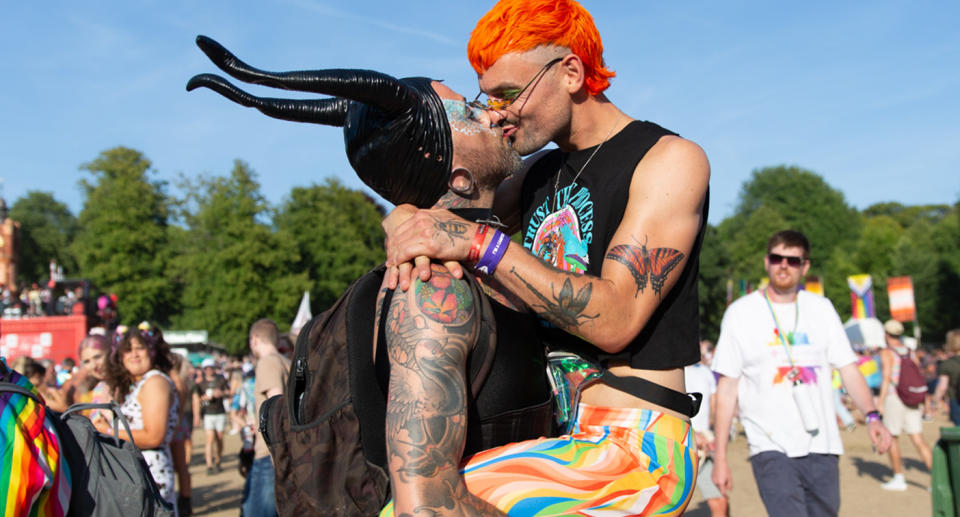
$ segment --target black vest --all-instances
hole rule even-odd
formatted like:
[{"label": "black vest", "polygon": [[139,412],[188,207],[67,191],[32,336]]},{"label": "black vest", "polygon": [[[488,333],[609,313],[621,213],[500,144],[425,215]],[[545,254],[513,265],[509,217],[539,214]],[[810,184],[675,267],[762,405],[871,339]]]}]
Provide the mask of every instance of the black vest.
[{"label": "black vest", "polygon": [[[614,234],[620,225],[627,203],[631,181],[638,163],[662,136],[676,134],[653,123],[634,120],[606,142],[592,158],[596,146],[567,154],[558,150],[546,154],[532,166],[525,179],[522,191],[523,218],[521,232],[523,245],[535,255],[561,269],[600,277],[604,258]],[[596,361],[628,361],[633,368],[654,369],[679,368],[699,361],[698,263],[707,217],[707,205],[705,201],[702,222],[685,267],[676,285],[667,293],[645,327],[624,350],[617,354],[605,354],[586,342],[542,320],[544,340],[555,350],[571,351]],[[570,184],[589,158],[590,161],[574,183]]]}]

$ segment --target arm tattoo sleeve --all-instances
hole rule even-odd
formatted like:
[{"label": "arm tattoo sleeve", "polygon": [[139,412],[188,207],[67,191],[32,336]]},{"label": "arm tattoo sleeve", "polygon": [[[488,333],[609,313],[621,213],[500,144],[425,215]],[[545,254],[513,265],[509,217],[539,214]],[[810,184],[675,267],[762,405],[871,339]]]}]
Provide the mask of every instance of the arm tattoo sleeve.
[{"label": "arm tattoo sleeve", "polygon": [[460,508],[466,516],[476,512],[468,509],[484,503],[467,492],[461,480],[458,468],[466,438],[467,398],[466,360],[475,343],[479,323],[478,306],[473,298],[473,292],[464,280],[456,280],[443,267],[434,267],[430,282],[416,281],[415,288],[403,294],[396,292],[386,315],[386,342],[391,368],[386,423],[387,453],[395,495],[411,492],[416,494],[417,512],[432,516],[432,509]]}]

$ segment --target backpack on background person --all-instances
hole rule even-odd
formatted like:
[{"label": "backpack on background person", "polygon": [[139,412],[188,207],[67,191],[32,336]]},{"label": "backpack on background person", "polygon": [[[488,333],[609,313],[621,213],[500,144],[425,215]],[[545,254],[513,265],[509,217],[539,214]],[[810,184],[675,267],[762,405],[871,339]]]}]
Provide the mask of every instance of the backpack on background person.
[{"label": "backpack on background person", "polygon": [[928,390],[925,377],[910,352],[901,355],[898,351],[894,351],[900,358],[900,370],[899,379],[896,387],[898,396],[905,405],[912,408],[922,405]]}]

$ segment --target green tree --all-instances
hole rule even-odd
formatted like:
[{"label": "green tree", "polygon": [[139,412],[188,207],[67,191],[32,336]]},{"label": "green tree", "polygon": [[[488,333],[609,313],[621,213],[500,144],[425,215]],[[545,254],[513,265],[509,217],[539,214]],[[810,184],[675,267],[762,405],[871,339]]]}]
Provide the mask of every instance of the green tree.
[{"label": "green tree", "polygon": [[[832,188],[816,173],[794,166],[777,166],[755,170],[751,178],[742,186],[737,207],[729,228],[735,234],[754,213],[765,208],[780,215],[784,224],[780,229],[794,229],[802,232],[810,239],[812,246],[811,256],[813,268],[827,260],[836,246],[852,241],[859,234],[860,220],[858,212],[847,204],[842,193]],[[760,244],[765,249],[767,235]],[[724,239],[733,236],[725,233]]]},{"label": "green tree", "polygon": [[328,178],[324,184],[293,188],[273,219],[278,230],[290,236],[296,244],[300,255],[299,270],[308,272],[313,288],[311,300],[313,313],[319,313],[329,307],[353,281],[384,260],[383,233],[380,223],[385,211],[363,192],[346,188],[336,179]]},{"label": "green tree", "polygon": [[892,275],[910,275],[913,281],[915,303],[924,343],[942,343],[945,333],[950,329],[960,327],[960,317],[955,309],[960,303],[960,269],[957,264],[960,253],[960,227],[956,218],[949,215],[933,224],[924,219],[919,219],[906,231],[894,250],[893,257]]},{"label": "green tree", "polygon": [[716,227],[708,225],[706,229],[700,256],[699,271],[699,283],[698,287],[701,335],[704,339],[709,339],[715,342],[719,335],[720,325],[726,306],[727,296],[727,281],[729,277],[729,266],[730,262],[727,251]]},{"label": "green tree", "polygon": [[311,287],[306,272],[297,270],[299,255],[291,236],[282,232],[274,233],[264,221],[270,209],[263,197],[253,171],[244,163],[238,160],[229,176],[206,178],[184,182],[185,199],[181,201],[181,216],[187,231],[177,237],[179,256],[175,262],[175,275],[182,286],[183,313],[173,321],[180,328],[207,329],[212,341],[223,344],[230,352],[237,353],[246,349],[248,327],[257,319],[266,317],[274,319],[282,328],[293,319],[301,293]]},{"label": "green tree", "polygon": [[730,252],[731,268],[734,279],[745,278],[754,282],[765,276],[762,260],[769,237],[778,230],[791,229],[803,232],[811,242],[811,265],[809,274],[822,277],[826,293],[839,310],[845,306],[849,312],[849,296],[844,272],[856,269],[850,254],[861,231],[862,219],[856,209],[849,206],[841,192],[832,188],[816,173],[794,166],[776,166],[755,170],[749,180],[742,186],[734,215],[722,221],[718,227],[720,235]]},{"label": "green tree", "polygon": [[20,223],[20,240],[18,268],[18,279],[22,282],[33,282],[48,278],[50,260],[54,259],[63,269],[68,277],[77,275],[76,262],[69,248],[77,229],[77,219],[69,210],[66,205],[56,200],[51,192],[30,191],[15,202],[9,213],[10,218]]},{"label": "green tree", "polygon": [[164,324],[176,310],[174,293],[165,272],[169,259],[167,240],[168,199],[162,182],[150,181],[151,162],[139,151],[123,147],[118,147],[102,152],[94,161],[80,166],[94,176],[94,182],[80,181],[86,197],[79,217],[79,230],[71,247],[83,276],[89,279],[102,290],[117,294],[119,311],[122,321],[129,323],[150,319]]}]

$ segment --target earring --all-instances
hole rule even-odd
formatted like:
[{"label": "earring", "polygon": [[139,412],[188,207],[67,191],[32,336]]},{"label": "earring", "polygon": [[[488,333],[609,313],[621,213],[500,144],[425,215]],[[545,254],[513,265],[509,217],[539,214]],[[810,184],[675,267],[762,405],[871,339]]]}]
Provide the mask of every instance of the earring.
[{"label": "earring", "polygon": [[[472,174],[467,168],[457,168],[452,171],[448,182],[448,186],[450,190],[459,195],[466,197],[471,196],[474,192],[476,183]],[[466,186],[462,186],[460,179],[466,179],[468,182]]]}]

